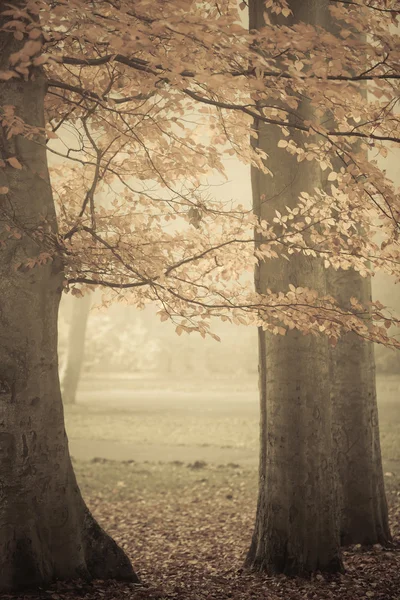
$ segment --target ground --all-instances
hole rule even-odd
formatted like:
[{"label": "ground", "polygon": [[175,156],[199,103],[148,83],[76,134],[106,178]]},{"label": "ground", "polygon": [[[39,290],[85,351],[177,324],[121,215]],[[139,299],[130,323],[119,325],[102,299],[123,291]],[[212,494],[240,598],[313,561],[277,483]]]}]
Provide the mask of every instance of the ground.
[{"label": "ground", "polygon": [[164,600],[277,600],[323,599],[364,600],[400,600],[400,378],[379,379],[378,384],[382,446],[386,486],[395,543],[391,548],[375,547],[369,550],[354,546],[344,553],[346,575],[328,578],[318,574],[311,580],[264,577],[243,572],[242,565],[251,538],[257,493],[257,451],[258,427],[257,383],[255,378],[242,379],[236,384],[234,378],[209,382],[204,378],[176,382],[146,378],[88,378],[81,383],[77,406],[66,407],[66,420],[75,469],[85,498],[98,521],[125,548],[143,582],[143,586],[96,582],[92,584],[59,584],[29,598],[36,599],[72,600],[78,597],[90,600]]}]

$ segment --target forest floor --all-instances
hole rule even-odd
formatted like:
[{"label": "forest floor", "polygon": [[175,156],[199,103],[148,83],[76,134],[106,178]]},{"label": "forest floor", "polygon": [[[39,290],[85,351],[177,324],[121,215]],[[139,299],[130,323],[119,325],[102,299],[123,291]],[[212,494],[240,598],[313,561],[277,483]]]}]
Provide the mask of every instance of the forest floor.
[{"label": "forest floor", "polygon": [[[390,549],[377,546],[367,549],[359,546],[348,548],[343,554],[346,574],[328,577],[318,574],[309,580],[281,576],[273,578],[246,572],[242,567],[253,529],[257,492],[257,389],[255,380],[235,384],[215,380],[204,393],[204,383],[181,381],[178,390],[171,389],[166,381],[157,385],[144,382],[83,382],[76,407],[66,407],[66,420],[77,477],[87,503],[99,522],[127,552],[143,584],[139,585],[106,582],[59,584],[35,594],[12,596],[16,599],[93,600],[312,600],[400,600],[400,380],[385,377],[378,382],[382,448],[386,486],[394,544]],[[102,455],[110,452],[111,447],[115,457],[123,451],[118,461]],[[153,447],[150,454],[139,451],[142,445]],[[203,460],[205,448],[209,452],[208,461]]]}]

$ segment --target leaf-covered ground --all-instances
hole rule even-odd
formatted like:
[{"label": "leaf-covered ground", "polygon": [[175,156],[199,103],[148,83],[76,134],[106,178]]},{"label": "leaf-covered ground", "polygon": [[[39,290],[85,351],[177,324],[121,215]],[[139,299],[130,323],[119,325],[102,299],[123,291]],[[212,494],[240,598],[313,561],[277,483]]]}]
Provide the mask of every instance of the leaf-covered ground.
[{"label": "leaf-covered ground", "polygon": [[[143,586],[98,582],[88,585],[84,583],[60,584],[29,597],[35,599],[72,600],[76,598],[91,600],[226,600],[282,600],[319,599],[352,600],[362,599],[393,600],[400,598],[400,478],[395,474],[387,478],[392,530],[395,535],[395,545],[391,548],[375,547],[369,550],[354,547],[344,553],[346,574],[329,578],[317,574],[312,580],[290,579],[284,577],[270,578],[243,571],[242,565],[251,537],[255,507],[257,470],[245,470],[235,465],[213,466],[201,463],[174,464],[95,461],[90,463],[74,462],[81,487],[91,509],[101,524],[125,548],[143,582]],[[22,595],[13,597],[22,599]]]}]

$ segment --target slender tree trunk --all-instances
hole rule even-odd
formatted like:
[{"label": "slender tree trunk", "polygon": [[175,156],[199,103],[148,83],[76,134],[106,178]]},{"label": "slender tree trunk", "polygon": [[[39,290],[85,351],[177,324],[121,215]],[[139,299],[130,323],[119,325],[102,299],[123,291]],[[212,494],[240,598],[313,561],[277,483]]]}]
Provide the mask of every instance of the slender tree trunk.
[{"label": "slender tree trunk", "polygon": [[[264,513],[267,502],[266,490],[267,468],[267,390],[266,345],[266,336],[263,329],[259,326],[258,331],[258,369],[259,391],[260,419],[259,458],[259,484],[256,515],[256,524],[246,562],[247,566],[253,567],[255,558],[257,554],[260,541],[259,538],[262,534],[262,524],[264,517]],[[255,286],[257,291],[261,293],[260,270],[257,265],[256,269]]]},{"label": "slender tree trunk", "polygon": [[79,382],[84,359],[86,329],[91,305],[91,294],[85,294],[84,298],[74,298],[72,312],[69,335],[65,368],[63,372],[62,385],[62,396],[64,404],[75,404],[76,400],[76,395]]},{"label": "slender tree trunk", "polygon": [[[341,338],[336,347],[330,349],[330,373],[333,410],[333,430],[334,452],[338,485],[338,501],[341,541],[343,545],[356,544],[387,544],[391,539],[388,521],[388,516],[381,457],[376,390],[374,351],[373,344],[362,339],[351,332]],[[343,307],[348,306],[350,297],[354,297],[365,304],[371,300],[371,282],[369,278],[362,278],[355,270],[346,271],[329,269],[327,273],[329,293],[337,299]]]},{"label": "slender tree trunk", "polygon": [[[33,586],[44,586],[56,579],[91,578],[115,578],[138,581],[125,554],[94,520],[81,497],[71,464],[64,424],[57,363],[57,315],[63,280],[62,266],[59,259],[31,269],[22,267],[16,270],[15,265],[37,256],[44,247],[38,236],[43,225],[45,234],[56,230],[55,213],[48,174],[44,138],[38,135],[29,140],[19,135],[7,140],[7,130],[0,129],[2,160],[16,155],[23,169],[15,169],[8,163],[0,171],[0,186],[8,186],[9,194],[0,196],[1,220],[13,227],[29,230],[21,239],[8,239],[2,230],[1,235],[5,244],[0,250],[0,592]],[[0,83],[0,111],[7,105],[15,107],[16,115],[31,126],[44,127],[43,106],[46,82],[40,70],[33,70],[28,80],[12,79]],[[2,32],[0,19],[0,69],[7,69],[10,54],[19,50],[24,42],[15,41],[13,35]],[[22,7],[22,1],[10,3]]]},{"label": "slender tree trunk", "polygon": [[[259,497],[254,534],[246,563],[249,567],[271,573],[302,575],[318,570],[330,572],[342,571],[336,517],[334,479],[331,443],[331,412],[327,340],[292,330],[282,337],[266,333],[266,358],[267,372],[265,384],[266,406],[262,406]],[[320,181],[319,167],[307,161],[300,164],[286,152],[277,147],[281,132],[272,126],[255,123],[258,130],[258,146],[269,154],[268,166],[274,174],[272,178],[252,169],[252,184],[255,210],[266,220],[272,221],[276,209],[285,211],[284,206],[295,207],[300,192],[312,190]],[[283,259],[270,260],[259,267],[259,285],[261,290],[287,291],[289,283],[325,293],[325,274],[321,261],[304,256],[292,256],[289,262]],[[297,20],[314,22],[322,1],[291,2]],[[264,3],[260,0],[250,2],[250,29],[263,27]],[[301,107],[302,115],[307,116],[308,107]]]}]

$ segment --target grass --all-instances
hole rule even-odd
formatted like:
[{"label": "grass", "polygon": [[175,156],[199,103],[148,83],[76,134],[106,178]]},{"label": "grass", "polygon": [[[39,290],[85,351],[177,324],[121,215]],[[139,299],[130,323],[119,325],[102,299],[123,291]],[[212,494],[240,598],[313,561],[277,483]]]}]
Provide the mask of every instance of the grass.
[{"label": "grass", "polygon": [[[192,447],[191,458],[197,460],[195,449],[207,446],[215,448],[216,462],[218,462],[218,448],[235,448],[245,449],[253,453],[255,466],[257,462],[259,426],[257,381],[254,377],[234,383],[226,379],[209,382],[181,379],[174,390],[174,383],[168,380],[134,379],[123,383],[113,380],[86,380],[81,387],[80,404],[66,407],[66,426],[69,437],[73,439],[107,441],[120,444],[153,445],[158,450],[154,453],[159,459],[163,460],[163,446],[168,445],[182,446],[181,460],[185,461],[188,447]],[[379,414],[382,452],[385,470],[397,472],[400,468],[400,382],[398,378],[385,377],[378,380]]]},{"label": "grass", "polygon": [[257,469],[244,469],[233,463],[226,465],[212,465],[198,461],[193,463],[142,463],[111,461],[96,459],[89,463],[85,461],[74,461],[74,466],[82,492],[86,496],[100,496],[106,501],[124,501],[129,498],[132,502],[146,500],[160,502],[165,496],[178,498],[189,493],[194,495],[204,493],[204,489],[214,491],[218,495],[223,494],[237,498],[239,494],[245,497],[246,502],[254,505],[257,491]]}]

